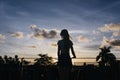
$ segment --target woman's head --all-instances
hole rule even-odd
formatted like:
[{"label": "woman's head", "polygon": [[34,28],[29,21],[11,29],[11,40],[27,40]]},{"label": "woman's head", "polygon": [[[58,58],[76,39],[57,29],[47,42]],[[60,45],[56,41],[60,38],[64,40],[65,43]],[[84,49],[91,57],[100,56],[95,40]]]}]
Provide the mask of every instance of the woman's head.
[{"label": "woman's head", "polygon": [[69,37],[70,37],[68,32],[67,29],[63,29],[60,34],[63,39],[69,39]]}]

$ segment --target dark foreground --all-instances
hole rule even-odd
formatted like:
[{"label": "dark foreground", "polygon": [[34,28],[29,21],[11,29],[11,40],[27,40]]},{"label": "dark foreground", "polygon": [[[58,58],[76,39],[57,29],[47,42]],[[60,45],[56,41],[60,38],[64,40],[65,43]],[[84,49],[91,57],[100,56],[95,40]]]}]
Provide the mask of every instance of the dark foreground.
[{"label": "dark foreground", "polygon": [[[59,80],[58,71],[57,66],[53,65],[55,66],[46,66],[30,65],[22,66],[15,64],[4,64],[0,65],[0,80]],[[92,65],[77,66],[73,66],[73,68],[71,72],[71,80],[120,80],[120,61],[117,66],[113,67],[99,67]]]}]

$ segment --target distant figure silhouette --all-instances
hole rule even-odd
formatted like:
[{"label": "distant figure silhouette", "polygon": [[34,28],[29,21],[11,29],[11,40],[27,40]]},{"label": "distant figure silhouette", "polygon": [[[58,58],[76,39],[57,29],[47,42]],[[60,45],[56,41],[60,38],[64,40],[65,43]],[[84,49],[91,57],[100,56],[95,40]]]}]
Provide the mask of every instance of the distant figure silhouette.
[{"label": "distant figure silhouette", "polygon": [[57,45],[58,43],[58,53],[57,51],[58,55],[58,67],[60,80],[70,80],[69,77],[70,79],[70,74],[72,66],[72,61],[70,55],[70,48],[73,56],[73,58],[77,58],[76,57],[73,47],[73,44],[71,40],[70,41],[70,36],[67,30],[65,29],[63,29],[60,34],[60,35],[62,39],[58,41]]}]

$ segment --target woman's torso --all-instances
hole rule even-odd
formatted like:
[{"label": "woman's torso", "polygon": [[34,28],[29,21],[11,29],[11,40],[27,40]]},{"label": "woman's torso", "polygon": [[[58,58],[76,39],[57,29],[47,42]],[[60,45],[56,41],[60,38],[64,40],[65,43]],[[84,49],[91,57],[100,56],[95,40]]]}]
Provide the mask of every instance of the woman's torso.
[{"label": "woman's torso", "polygon": [[64,58],[70,58],[70,52],[69,54],[70,48],[72,45],[72,41],[70,40],[59,40],[58,43],[58,45],[60,49],[60,56]]}]

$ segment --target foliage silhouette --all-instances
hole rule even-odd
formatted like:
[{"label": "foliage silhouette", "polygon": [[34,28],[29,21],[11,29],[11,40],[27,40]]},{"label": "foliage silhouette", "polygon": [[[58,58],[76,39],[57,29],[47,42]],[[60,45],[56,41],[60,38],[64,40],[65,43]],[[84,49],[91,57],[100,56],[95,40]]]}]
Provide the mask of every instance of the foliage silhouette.
[{"label": "foliage silhouette", "polygon": [[27,65],[31,62],[29,61],[28,61],[23,58],[21,58],[21,64],[23,65]]},{"label": "foliage silhouette", "polygon": [[[45,66],[46,65],[40,66],[38,66],[42,64],[38,63],[37,64],[39,65],[26,65],[28,64],[20,65],[25,61],[26,61],[23,57],[21,61],[17,55],[14,57],[10,57],[6,55],[4,57],[0,56],[0,80],[60,80],[59,72],[58,70],[58,66],[54,65],[50,66],[49,65]],[[114,66],[113,66],[115,62],[114,63],[115,59],[115,56],[109,52],[107,53],[106,53],[109,57],[108,63],[105,63],[105,65],[109,63],[111,65],[109,66],[105,66],[105,68],[99,67],[92,65],[91,65],[84,63],[84,65],[82,66],[72,66],[72,70],[71,72],[70,79],[68,80],[119,80],[120,78],[119,73],[120,75],[120,62],[118,59],[118,65]],[[42,60],[40,59],[43,58],[45,58],[45,60],[44,60],[42,59],[43,62],[46,61],[46,59],[47,58],[47,60],[51,60],[50,61],[50,63],[53,64],[52,61],[52,57],[49,57],[48,59],[48,56],[47,54],[39,54],[39,57],[41,57],[36,59],[38,60]],[[99,57],[98,56],[97,61],[101,61],[101,57]],[[64,69],[65,72],[68,69]],[[63,75],[66,75],[66,73],[63,73]],[[113,67],[110,66],[112,65]],[[64,80],[63,78],[62,80]]]},{"label": "foliage silhouette", "polygon": [[98,61],[100,67],[101,65],[102,67],[105,66],[114,66],[114,65],[116,62],[116,58],[114,54],[109,52],[112,52],[110,51],[111,47],[110,45],[109,47],[103,46],[105,47],[101,48],[100,47],[101,51],[97,57],[96,56],[96,61]]},{"label": "foliage silhouette", "polygon": [[54,64],[53,63],[53,58],[48,56],[47,54],[38,54],[39,58],[38,58],[33,61],[37,61],[33,64],[37,65],[46,66]]},{"label": "foliage silhouette", "polygon": [[4,64],[4,61],[1,55],[0,57],[0,64]]}]

